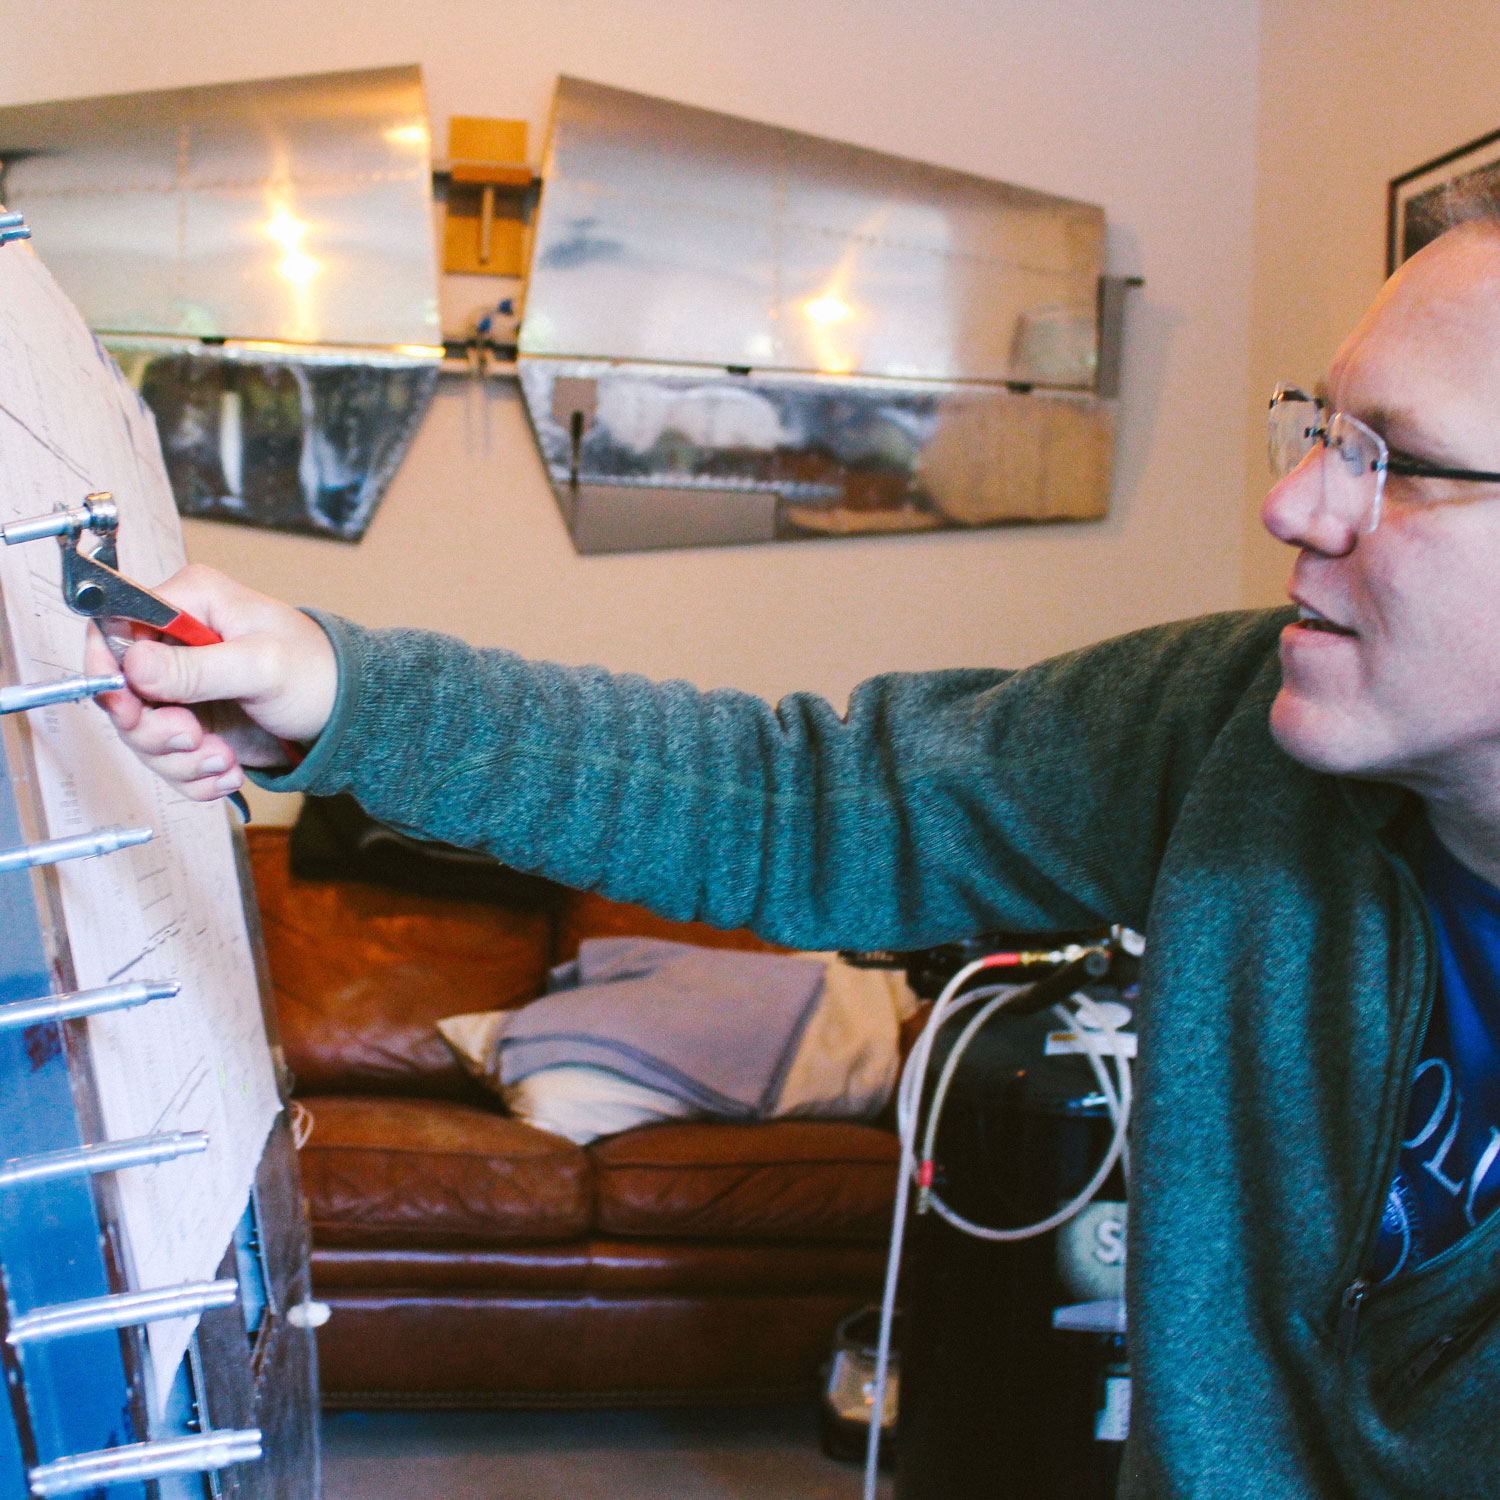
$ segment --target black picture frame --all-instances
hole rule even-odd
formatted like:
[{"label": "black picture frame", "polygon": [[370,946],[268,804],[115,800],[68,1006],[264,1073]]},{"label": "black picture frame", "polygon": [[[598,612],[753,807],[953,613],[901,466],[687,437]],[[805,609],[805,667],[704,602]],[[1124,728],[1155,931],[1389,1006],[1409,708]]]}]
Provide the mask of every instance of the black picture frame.
[{"label": "black picture frame", "polygon": [[1500,130],[1496,130],[1391,179],[1388,188],[1387,241],[1387,275],[1443,230],[1444,225],[1434,211],[1439,194],[1452,182],[1479,174],[1492,178],[1500,189]]}]

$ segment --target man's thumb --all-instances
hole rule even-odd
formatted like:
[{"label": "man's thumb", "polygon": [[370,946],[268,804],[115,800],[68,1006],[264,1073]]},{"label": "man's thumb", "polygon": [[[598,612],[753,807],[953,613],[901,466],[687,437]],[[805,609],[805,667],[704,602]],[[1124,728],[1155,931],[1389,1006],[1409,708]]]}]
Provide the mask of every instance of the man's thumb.
[{"label": "man's thumb", "polygon": [[216,675],[201,658],[221,648],[187,648],[150,641],[137,641],[127,649],[122,664],[129,685],[139,696],[153,702],[186,704],[214,700],[225,696],[212,680]]}]

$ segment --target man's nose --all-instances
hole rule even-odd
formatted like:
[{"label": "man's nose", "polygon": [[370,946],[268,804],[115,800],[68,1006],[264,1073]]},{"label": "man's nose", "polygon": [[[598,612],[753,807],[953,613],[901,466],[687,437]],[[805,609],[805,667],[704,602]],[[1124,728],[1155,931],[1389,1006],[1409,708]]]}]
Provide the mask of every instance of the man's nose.
[{"label": "man's nose", "polygon": [[1323,469],[1326,458],[1325,449],[1320,445],[1313,448],[1295,468],[1273,485],[1262,504],[1261,516],[1264,526],[1277,539],[1292,546],[1329,556],[1341,556],[1352,550],[1357,538],[1357,528],[1326,503]]}]

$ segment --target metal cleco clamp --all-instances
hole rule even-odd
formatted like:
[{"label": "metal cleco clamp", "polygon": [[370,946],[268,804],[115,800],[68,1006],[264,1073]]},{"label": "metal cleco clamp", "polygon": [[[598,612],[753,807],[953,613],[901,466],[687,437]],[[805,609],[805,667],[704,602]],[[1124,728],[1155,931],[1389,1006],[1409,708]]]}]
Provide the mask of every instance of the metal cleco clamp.
[{"label": "metal cleco clamp", "polygon": [[96,857],[149,841],[155,835],[151,828],[128,828],[120,827],[56,839],[0,851],[0,873],[59,863],[72,859]]},{"label": "metal cleco clamp", "polygon": [[154,1135],[42,1153],[0,1161],[0,1189],[40,1182],[91,1175],[164,1162],[207,1150],[209,1135],[202,1131],[172,1131]]},{"label": "metal cleco clamp", "polygon": [[104,692],[117,691],[126,686],[126,679],[119,673],[105,676],[81,676],[34,684],[22,684],[0,687],[0,715],[18,712],[83,700]]},{"label": "metal cleco clamp", "polygon": [[41,1307],[13,1317],[5,1339],[12,1347],[68,1336],[188,1316],[232,1304],[240,1295],[237,1281],[226,1279],[156,1289],[116,1294]]},{"label": "metal cleco clamp", "polygon": [[174,998],[180,991],[181,985],[174,981],[133,981],[98,988],[57,994],[0,1004],[0,1031],[24,1028],[47,1022],[67,1020],[129,1008],[158,999]]},{"label": "metal cleco clamp", "polygon": [[262,1455],[262,1435],[259,1429],[213,1431],[202,1435],[132,1444],[62,1458],[28,1470],[30,1493],[40,1498],[97,1489],[134,1480],[149,1480],[187,1473],[202,1473],[259,1459]]}]

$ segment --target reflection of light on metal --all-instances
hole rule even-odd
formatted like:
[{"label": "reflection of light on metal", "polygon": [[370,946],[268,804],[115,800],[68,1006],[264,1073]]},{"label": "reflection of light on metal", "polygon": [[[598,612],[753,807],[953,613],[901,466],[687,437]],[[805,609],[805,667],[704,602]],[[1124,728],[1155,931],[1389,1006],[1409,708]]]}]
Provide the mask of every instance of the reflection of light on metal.
[{"label": "reflection of light on metal", "polygon": [[[836,270],[828,288],[800,304],[800,309],[811,325],[809,334],[818,370],[823,373],[840,375],[851,373],[856,364],[851,346],[856,313],[843,294],[852,266],[852,257],[848,253]],[[845,325],[846,337],[841,339],[838,333],[840,325]]]},{"label": "reflection of light on metal", "polygon": [[284,279],[297,285],[303,285],[311,281],[322,268],[321,263],[302,248],[309,229],[308,223],[279,208],[265,227],[267,234],[288,252],[277,265],[277,272]]},{"label": "reflection of light on metal", "polygon": [[831,324],[844,321],[853,316],[853,310],[839,296],[829,292],[803,303],[803,312],[815,322],[822,324]]},{"label": "reflection of light on metal", "polygon": [[889,214],[889,205],[881,205],[848,241],[824,288],[797,305],[810,324],[809,337],[817,368],[823,374],[847,375],[855,370],[861,351],[861,308],[848,296],[848,288],[856,273],[859,254],[864,244],[877,240]]},{"label": "reflection of light on metal", "polygon": [[307,252],[305,245],[311,226],[292,211],[292,189],[286,164],[279,163],[267,185],[266,199],[270,217],[263,227],[266,234],[286,252],[275,265],[276,273],[289,285],[291,296],[291,338],[296,341],[313,341],[320,335],[312,297],[312,284],[322,269],[321,262]]},{"label": "reflection of light on metal", "polygon": [[301,252],[293,252],[279,262],[277,268],[278,274],[288,281],[298,284],[304,284],[312,280],[322,268],[319,261]]},{"label": "reflection of light on metal", "polygon": [[[268,357],[299,364],[348,365],[355,364],[382,368],[404,366],[415,361],[436,362],[441,360],[445,352],[442,345],[407,344],[378,346],[319,344],[302,341],[274,340],[227,339],[215,348],[218,356],[227,359]],[[108,347],[128,356],[136,351],[156,355],[201,353],[201,347],[194,337],[107,334]]]},{"label": "reflection of light on metal", "polygon": [[389,127],[383,133],[383,137],[389,145],[425,152],[430,146],[430,136],[426,123],[415,122],[403,125]]},{"label": "reflection of light on metal", "polygon": [[308,226],[305,222],[295,217],[284,208],[279,207],[274,210],[272,218],[265,226],[266,233],[290,252],[299,249],[307,234]]}]

